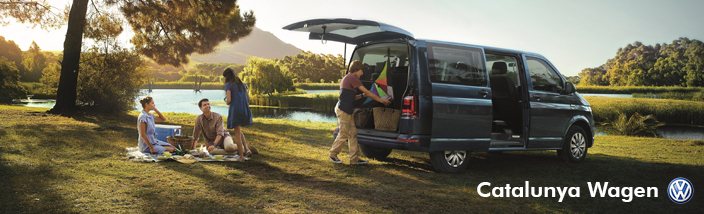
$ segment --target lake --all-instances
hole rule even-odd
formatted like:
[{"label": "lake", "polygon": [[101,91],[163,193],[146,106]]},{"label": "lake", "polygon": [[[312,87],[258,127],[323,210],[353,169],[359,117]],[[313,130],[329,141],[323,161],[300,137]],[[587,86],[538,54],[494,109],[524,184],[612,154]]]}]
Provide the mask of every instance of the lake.
[{"label": "lake", "polygon": [[[201,90],[201,92],[195,92],[191,89],[155,89],[151,92],[145,89],[142,93],[135,101],[135,110],[141,110],[141,105],[138,100],[148,95],[153,97],[157,108],[162,112],[171,112],[197,114],[202,114],[196,103],[203,98],[207,98],[211,101],[222,101],[225,97],[225,92],[222,90]],[[325,122],[338,122],[334,112],[326,112],[314,111],[305,109],[269,107],[253,106],[250,108],[254,117],[298,120],[302,121]],[[33,99],[22,99],[22,106],[52,108],[55,104],[55,100]],[[211,107],[211,111],[219,113],[225,116],[228,116],[228,107],[215,105]],[[336,92],[340,90],[308,90],[308,93],[323,93]]]},{"label": "lake", "polygon": [[[150,93],[146,90],[142,90],[142,95],[135,100],[135,110],[140,110],[141,106],[138,100],[145,96],[153,96],[157,109],[163,112],[180,112],[194,114],[200,114],[201,112],[197,105],[198,101],[203,98],[207,98],[213,101],[222,101],[226,93],[222,90],[203,90],[200,92],[195,92],[191,89],[155,89]],[[304,121],[323,122],[338,122],[333,111],[326,112],[314,111],[308,109],[253,106],[251,108],[254,117],[267,118],[287,119]],[[658,131],[664,138],[671,139],[704,139],[704,128],[699,127],[677,126],[668,126],[658,127]],[[52,108],[56,100],[32,99],[27,100],[21,100],[23,106],[32,107],[37,107]],[[580,94],[584,96],[625,97],[633,97],[629,94]],[[212,106],[211,110],[226,116],[228,113],[228,106]],[[339,90],[308,90],[308,94],[336,92]]]}]

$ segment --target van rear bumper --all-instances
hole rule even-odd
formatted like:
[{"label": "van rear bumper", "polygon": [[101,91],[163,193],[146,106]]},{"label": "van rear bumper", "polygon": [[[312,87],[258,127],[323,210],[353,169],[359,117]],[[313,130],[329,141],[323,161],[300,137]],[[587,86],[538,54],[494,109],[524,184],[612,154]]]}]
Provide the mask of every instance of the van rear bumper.
[{"label": "van rear bumper", "polygon": [[[428,149],[430,141],[430,136],[426,135],[413,135],[401,134],[396,138],[377,137],[373,136],[359,134],[357,135],[358,143],[361,144],[381,148],[395,149],[404,150],[424,152],[428,152]],[[338,133],[334,132],[332,137],[336,138]]]}]

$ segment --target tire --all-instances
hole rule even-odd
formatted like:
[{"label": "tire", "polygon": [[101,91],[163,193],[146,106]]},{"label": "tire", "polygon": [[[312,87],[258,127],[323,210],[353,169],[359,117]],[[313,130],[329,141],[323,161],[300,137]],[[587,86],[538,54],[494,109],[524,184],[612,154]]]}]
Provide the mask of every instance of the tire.
[{"label": "tire", "polygon": [[458,173],[463,171],[467,167],[469,160],[470,156],[470,152],[466,151],[437,151],[430,153],[431,164],[436,171],[442,173]]},{"label": "tire", "polygon": [[386,158],[392,151],[392,149],[382,148],[361,144],[359,144],[360,149],[363,154],[367,157],[372,159],[381,160]]},{"label": "tire", "polygon": [[587,147],[589,140],[585,131],[581,127],[577,126],[572,126],[565,137],[562,149],[557,151],[559,158],[566,162],[570,162],[577,163],[582,161],[586,158],[588,148]]}]

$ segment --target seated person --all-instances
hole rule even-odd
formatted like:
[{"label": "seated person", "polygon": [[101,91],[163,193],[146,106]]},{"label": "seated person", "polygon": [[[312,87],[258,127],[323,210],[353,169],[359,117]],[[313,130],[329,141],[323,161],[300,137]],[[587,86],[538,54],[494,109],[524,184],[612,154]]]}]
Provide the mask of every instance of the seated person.
[{"label": "seated person", "polygon": [[[138,117],[138,132],[140,136],[138,139],[138,146],[141,152],[155,154],[159,154],[159,155],[165,151],[173,152],[175,149],[175,147],[166,142],[161,141],[156,139],[155,125],[155,121],[163,122],[167,119],[156,109],[154,101],[152,97],[146,97],[140,100],[143,110]],[[153,114],[148,113],[153,110],[160,116],[157,119]]]},{"label": "seated person", "polygon": [[[193,134],[194,140],[193,144],[195,148],[202,132],[205,139],[207,149],[210,154],[217,155],[230,155],[237,154],[238,150],[238,146],[234,142],[229,132],[225,130],[222,116],[218,113],[210,111],[211,109],[208,99],[201,99],[198,104],[203,114],[198,115],[195,122]],[[238,161],[245,161],[245,157],[241,154],[237,160]]]}]

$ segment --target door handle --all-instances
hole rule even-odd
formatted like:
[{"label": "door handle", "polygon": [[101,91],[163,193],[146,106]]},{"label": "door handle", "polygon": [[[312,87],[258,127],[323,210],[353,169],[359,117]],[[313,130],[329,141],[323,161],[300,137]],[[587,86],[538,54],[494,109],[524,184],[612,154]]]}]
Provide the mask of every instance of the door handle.
[{"label": "door handle", "polygon": [[539,94],[535,94],[534,93],[533,98],[540,99],[542,96]]},{"label": "door handle", "polygon": [[488,95],[489,93],[489,92],[485,90],[481,90],[477,92],[479,93],[477,94],[484,96],[484,97]]}]

